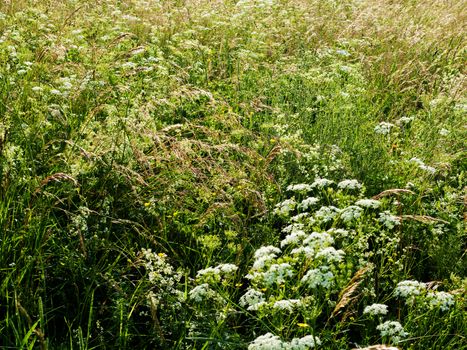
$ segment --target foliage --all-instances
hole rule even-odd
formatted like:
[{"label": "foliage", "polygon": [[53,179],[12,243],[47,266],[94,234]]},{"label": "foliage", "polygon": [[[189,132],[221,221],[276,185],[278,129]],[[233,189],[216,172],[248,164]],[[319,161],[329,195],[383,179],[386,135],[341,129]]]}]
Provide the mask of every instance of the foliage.
[{"label": "foliage", "polygon": [[0,345],[19,349],[47,348],[273,349],[350,348],[382,343],[409,349],[460,349],[465,347],[466,234],[465,49],[463,2],[356,0],[126,1],[19,1],[0,2]]}]

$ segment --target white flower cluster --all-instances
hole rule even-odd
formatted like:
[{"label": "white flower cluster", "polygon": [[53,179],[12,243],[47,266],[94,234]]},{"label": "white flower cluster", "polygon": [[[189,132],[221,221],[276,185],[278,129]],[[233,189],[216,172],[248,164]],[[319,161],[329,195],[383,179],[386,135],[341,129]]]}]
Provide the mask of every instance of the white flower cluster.
[{"label": "white flower cluster", "polygon": [[349,223],[361,217],[363,210],[362,208],[356,205],[352,205],[345,208],[341,211],[340,216],[344,223]]},{"label": "white flower cluster", "polygon": [[414,157],[408,161],[416,163],[420,169],[425,171],[431,174],[433,174],[436,172],[436,168],[426,165],[421,159]]},{"label": "white flower cluster", "polygon": [[379,213],[379,217],[378,221],[388,228],[388,229],[392,229],[393,228],[397,225],[400,225],[401,221],[402,220],[398,217],[393,215],[388,211],[384,211],[384,212]]},{"label": "white flower cluster", "polygon": [[321,342],[318,337],[310,335],[305,336],[301,338],[293,338],[291,342],[286,342],[282,341],[279,337],[269,333],[266,334],[258,337],[249,345],[248,350],[303,350],[312,349],[321,344]]},{"label": "white flower cluster", "polygon": [[193,288],[189,293],[189,297],[196,302],[201,302],[205,300],[213,299],[218,297],[218,295],[215,291],[210,288],[209,284],[205,283],[204,283]]},{"label": "white flower cluster", "polygon": [[351,180],[344,180],[338,183],[338,188],[344,190],[359,190],[363,187],[362,186],[357,180],[353,179]]},{"label": "white flower cluster", "polygon": [[250,289],[240,298],[239,303],[242,307],[247,307],[247,310],[251,311],[255,311],[259,309],[261,306],[266,304],[263,293],[254,289]]},{"label": "white flower cluster", "polygon": [[209,267],[205,269],[197,271],[197,279],[204,282],[219,282],[222,278],[227,279],[233,277],[238,268],[235,264],[221,264],[215,267]]},{"label": "white flower cluster", "polygon": [[369,314],[370,316],[385,315],[388,313],[388,306],[384,304],[375,304],[377,303],[370,305],[365,307],[363,314]]},{"label": "white flower cluster", "polygon": [[282,248],[288,245],[295,245],[300,243],[307,235],[304,231],[300,230],[293,230],[290,234],[285,237],[281,242],[281,248]]},{"label": "white flower cluster", "polygon": [[397,344],[402,339],[408,336],[409,334],[405,331],[400,323],[396,321],[387,321],[377,326],[377,330],[379,330],[382,338],[387,337],[389,338],[391,342]]},{"label": "white flower cluster", "polygon": [[287,191],[298,192],[305,192],[310,191],[312,190],[312,186],[308,184],[297,184],[293,185],[290,185],[287,187]]},{"label": "white flower cluster", "polygon": [[381,122],[374,128],[374,132],[378,134],[386,135],[390,133],[392,127],[396,126],[395,125],[391,123],[385,122]]},{"label": "white flower cluster", "polygon": [[277,255],[281,253],[281,251],[279,248],[272,246],[265,246],[261,247],[257,250],[256,251],[254,255],[255,260],[253,266],[253,270],[260,270],[264,268],[267,263],[268,263],[277,257]]},{"label": "white flower cluster", "polygon": [[453,295],[449,293],[445,292],[439,292],[431,291],[427,293],[427,297],[428,305],[432,308],[439,308],[443,311],[445,311],[449,310],[451,306],[455,303]]},{"label": "white flower cluster", "polygon": [[148,271],[148,277],[150,282],[158,287],[163,286],[174,286],[181,277],[181,273],[175,271],[173,267],[166,261],[167,256],[163,253],[155,253],[150,249],[144,249],[143,247],[142,251],[145,269]]},{"label": "white flower cluster", "polygon": [[309,197],[302,200],[302,201],[298,206],[298,208],[302,210],[306,210],[311,207],[315,205],[319,202],[319,199],[314,197]]},{"label": "white flower cluster", "polygon": [[297,299],[285,299],[283,300],[275,301],[273,305],[273,309],[281,310],[282,311],[286,311],[290,313],[297,307],[301,304],[301,300]]},{"label": "white flower cluster", "polygon": [[293,277],[294,273],[293,269],[290,264],[286,263],[282,263],[280,264],[275,264],[271,265],[269,269],[263,274],[262,278],[265,284],[270,287],[274,285],[274,284],[279,285],[283,284],[287,278]]},{"label": "white flower cluster", "polygon": [[403,116],[397,120],[397,124],[401,126],[404,126],[409,124],[416,118],[412,117]]},{"label": "white flower cluster", "polygon": [[334,183],[332,180],[330,180],[323,178],[317,178],[311,185],[312,188],[322,188],[327,187]]},{"label": "white flower cluster", "polygon": [[327,263],[340,262],[342,261],[345,254],[343,250],[336,250],[333,246],[322,249],[316,255],[316,259],[320,259],[320,258],[324,259]]},{"label": "white flower cluster", "polygon": [[274,213],[274,214],[283,216],[287,216],[291,213],[290,212],[294,210],[296,206],[296,201],[293,198],[285,200],[283,202],[279,203],[275,206]]},{"label": "white flower cluster", "polygon": [[311,289],[315,289],[321,286],[326,289],[328,289],[332,286],[334,279],[334,274],[330,271],[324,265],[323,267],[309,270],[301,280],[302,283],[306,285]]},{"label": "white flower cluster", "polygon": [[184,300],[185,298],[184,294],[176,288],[181,279],[182,273],[176,270],[166,261],[167,257],[165,253],[155,253],[150,249],[145,249],[143,248],[141,252],[143,256],[142,258],[143,264],[148,274],[148,280],[154,287],[154,291],[149,291],[147,297],[149,302],[154,306],[158,305],[170,296],[175,297],[179,302]]},{"label": "white flower cluster", "polygon": [[355,203],[356,205],[361,207],[368,208],[376,209],[380,207],[381,203],[380,201],[372,199],[362,199],[360,200],[359,200]]},{"label": "white flower cluster", "polygon": [[333,206],[324,206],[319,209],[319,210],[315,212],[315,218],[325,223],[330,221],[333,220],[336,215],[340,213],[340,209]]},{"label": "white flower cluster", "polygon": [[404,298],[406,298],[414,296],[419,295],[426,290],[426,285],[425,283],[413,280],[406,280],[398,283],[396,288],[395,291],[396,296],[400,296]]}]

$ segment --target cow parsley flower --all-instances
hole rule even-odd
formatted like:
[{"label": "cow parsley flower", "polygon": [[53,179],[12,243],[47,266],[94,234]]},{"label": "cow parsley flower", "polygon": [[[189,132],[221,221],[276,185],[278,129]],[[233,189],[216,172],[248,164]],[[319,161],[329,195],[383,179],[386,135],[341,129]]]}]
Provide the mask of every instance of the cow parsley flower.
[{"label": "cow parsley flower", "polygon": [[300,223],[293,223],[283,228],[282,231],[283,232],[288,234],[292,232],[293,231],[298,230],[302,230],[304,228],[304,224]]},{"label": "cow parsley flower", "polygon": [[322,188],[327,187],[334,183],[332,180],[330,180],[323,178],[317,178],[311,185],[312,188]]},{"label": "cow parsley flower", "polygon": [[298,299],[284,299],[286,300],[281,300],[274,302],[273,307],[275,309],[290,312],[292,312],[294,308],[295,308],[300,305],[301,301]]},{"label": "cow parsley flower", "polygon": [[312,186],[308,184],[297,184],[293,185],[289,185],[287,188],[287,191],[298,192],[303,192],[310,191],[312,190]]},{"label": "cow parsley flower", "polygon": [[368,208],[376,209],[377,208],[381,205],[381,202],[377,200],[371,199],[360,199],[362,200],[358,200],[355,204],[361,207]]},{"label": "cow parsley flower", "polygon": [[401,339],[407,337],[409,334],[405,332],[402,326],[399,322],[395,321],[387,321],[377,326],[377,330],[379,330],[381,335],[381,337],[389,337],[391,341],[391,342],[396,343],[400,342]]},{"label": "cow parsley flower", "polygon": [[281,241],[281,248],[288,245],[295,244],[295,245],[300,243],[307,235],[304,231],[300,230],[294,230]]},{"label": "cow parsley flower", "polygon": [[315,251],[312,247],[306,246],[305,247],[301,246],[292,250],[291,253],[293,255],[303,255],[307,258],[313,258],[315,255]]},{"label": "cow parsley flower", "polygon": [[449,293],[445,292],[437,292],[431,291],[429,292],[428,292],[426,297],[430,307],[433,308],[439,308],[443,311],[447,311],[455,303],[453,295]]},{"label": "cow parsley flower", "polygon": [[248,305],[247,310],[251,311],[255,311],[259,309],[261,306],[265,304],[264,294],[262,292],[252,289],[250,289],[240,298],[239,303],[242,307],[247,307]]},{"label": "cow parsley flower", "polygon": [[450,131],[444,128],[443,128],[439,130],[439,134],[442,136],[447,136],[450,132]]},{"label": "cow parsley flower", "polygon": [[365,307],[363,314],[369,314],[370,316],[385,315],[388,313],[388,306],[384,304],[375,304],[377,303],[370,305]]},{"label": "cow parsley flower", "polygon": [[306,210],[311,207],[315,205],[319,202],[319,199],[314,197],[307,197],[309,198],[305,198],[298,206],[298,208],[302,210]]},{"label": "cow parsley flower", "polygon": [[348,223],[353,221],[361,217],[363,210],[361,207],[354,205],[345,208],[341,211],[340,216],[344,223]]},{"label": "cow parsley flower", "polygon": [[353,179],[351,180],[344,180],[338,183],[338,185],[337,185],[339,189],[352,190],[356,190],[356,189],[360,190],[362,187],[362,186],[357,180]]},{"label": "cow parsley flower", "polygon": [[325,223],[330,221],[333,220],[336,215],[341,211],[340,209],[333,206],[323,206],[315,213],[315,217]]},{"label": "cow parsley flower", "polygon": [[402,126],[410,124],[414,119],[414,117],[410,117],[404,116],[402,117],[397,120],[397,124]]},{"label": "cow parsley flower", "polygon": [[263,274],[263,282],[268,286],[272,286],[275,284],[279,285],[285,283],[286,279],[292,277],[294,273],[293,269],[290,264],[286,263],[282,263],[280,264],[275,264],[271,265],[269,269]]},{"label": "cow parsley flower", "polygon": [[301,213],[299,214],[294,216],[290,218],[290,221],[294,222],[298,222],[305,218],[309,216],[309,213]]},{"label": "cow parsley flower", "polygon": [[327,247],[316,254],[316,259],[322,258],[329,263],[336,262],[340,262],[342,261],[345,254],[343,250],[337,250],[333,247]]},{"label": "cow parsley flower", "polygon": [[273,246],[263,246],[261,247],[255,251],[254,258],[257,259],[261,257],[273,255],[273,257],[276,257],[278,253],[279,255],[281,252],[282,251],[278,248]]},{"label": "cow parsley flower", "polygon": [[317,346],[321,345],[321,342],[319,338],[311,335],[308,335],[301,338],[295,338],[287,345],[289,345],[288,349],[293,350],[306,350],[315,348],[315,346]]},{"label": "cow parsley flower", "polygon": [[413,303],[416,296],[420,295],[426,291],[426,284],[424,283],[413,280],[405,280],[407,281],[402,281],[397,284],[395,291],[395,295],[406,299],[406,304]]},{"label": "cow parsley flower", "polygon": [[189,297],[196,302],[201,302],[206,299],[210,299],[216,296],[216,292],[211,289],[207,283],[205,283],[200,285],[193,288],[189,293]]},{"label": "cow parsley flower", "polygon": [[231,264],[221,264],[215,267],[209,267],[205,269],[198,271],[197,275],[197,279],[208,282],[219,282],[223,278],[229,278],[233,276],[238,269],[237,265]]},{"label": "cow parsley flower", "polygon": [[288,216],[291,211],[295,209],[296,205],[296,203],[294,199],[292,198],[290,199],[284,200],[283,202],[279,203],[275,206],[274,213],[275,214],[277,215]]},{"label": "cow parsley flower", "polygon": [[274,336],[273,334],[269,333],[266,334],[258,337],[248,346],[248,350],[284,350],[285,348],[284,344],[278,336]]},{"label": "cow parsley flower", "polygon": [[331,245],[334,243],[334,240],[330,234],[326,232],[312,232],[308,237],[304,239],[303,244],[303,245],[312,247],[318,249],[322,249]]},{"label": "cow parsley flower", "polygon": [[301,280],[302,283],[313,289],[320,287],[320,286],[328,290],[333,284],[334,276],[332,272],[324,268],[317,268],[315,269],[309,270]]},{"label": "cow parsley flower", "polygon": [[402,220],[398,217],[393,215],[388,211],[384,211],[384,212],[379,213],[379,217],[378,221],[388,228],[388,229],[392,229],[393,228],[397,225],[400,225],[401,221]]},{"label": "cow parsley flower", "polygon": [[391,123],[385,122],[381,122],[374,128],[374,132],[378,134],[386,135],[390,133],[392,127],[396,126],[395,125]]}]

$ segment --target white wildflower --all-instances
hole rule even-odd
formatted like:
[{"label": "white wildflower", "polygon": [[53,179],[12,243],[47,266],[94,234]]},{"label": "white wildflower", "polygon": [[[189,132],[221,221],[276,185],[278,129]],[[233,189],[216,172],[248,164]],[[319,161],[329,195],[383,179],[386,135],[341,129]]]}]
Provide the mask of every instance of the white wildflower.
[{"label": "white wildflower", "polygon": [[319,202],[319,199],[314,197],[307,197],[309,198],[305,198],[298,206],[298,208],[302,210],[306,210]]},{"label": "white wildflower", "polygon": [[298,230],[302,230],[304,227],[305,226],[301,223],[294,223],[290,225],[289,225],[282,229],[282,232],[287,233],[291,233],[293,231]]},{"label": "white wildflower", "polygon": [[375,304],[377,303],[370,305],[365,307],[363,314],[369,314],[370,316],[385,315],[388,313],[388,306],[384,304]]},{"label": "white wildflower", "polygon": [[361,207],[368,208],[376,209],[377,208],[381,205],[381,202],[377,200],[371,199],[360,199],[362,200],[358,200],[355,204]]},{"label": "white wildflower", "polygon": [[402,220],[398,217],[393,215],[388,211],[384,211],[384,212],[379,213],[379,217],[378,221],[388,228],[388,229],[392,229],[393,228],[397,225],[400,225],[401,221]]},{"label": "white wildflower", "polygon": [[301,213],[299,214],[298,214],[290,218],[290,221],[294,222],[298,222],[305,218],[309,216],[309,213]]},{"label": "white wildflower", "polygon": [[216,292],[211,289],[207,283],[204,283],[192,289],[189,293],[189,297],[196,302],[201,302],[206,299],[210,299],[216,296]]},{"label": "white wildflower", "polygon": [[409,334],[405,332],[402,326],[399,322],[395,321],[387,321],[377,326],[377,330],[379,330],[381,335],[381,337],[389,337],[391,341],[391,342],[396,343],[400,342],[401,339],[407,337]]},{"label": "white wildflower", "polygon": [[221,264],[215,267],[209,267],[205,269],[199,270],[197,273],[197,279],[204,281],[219,282],[223,278],[227,278],[232,277],[238,269],[237,265],[231,264]]},{"label": "white wildflower", "polygon": [[444,128],[443,128],[439,130],[439,134],[442,136],[447,136],[450,132],[450,131]]},{"label": "white wildflower", "polygon": [[279,215],[285,215],[285,216],[289,215],[290,212],[295,209],[296,203],[294,199],[292,198],[290,199],[284,200],[283,202],[279,203],[275,206],[274,213],[274,214]]},{"label": "white wildflower", "polygon": [[264,294],[262,292],[252,289],[250,289],[240,298],[239,303],[242,307],[247,307],[248,305],[247,310],[254,311],[258,310],[260,306],[265,304]]},{"label": "white wildflower", "polygon": [[334,243],[334,240],[330,234],[326,232],[313,232],[303,241],[303,245],[312,247],[318,249],[322,249],[331,245]]},{"label": "white wildflower", "polygon": [[316,269],[309,270],[301,280],[302,283],[313,289],[317,288],[317,287],[321,286],[326,289],[331,287],[334,279],[334,275],[331,271],[327,271],[327,269],[322,268],[320,269],[318,268]]},{"label": "white wildflower", "polygon": [[269,333],[266,334],[258,337],[248,346],[248,350],[282,350],[286,349],[285,345],[278,336],[274,336],[273,334]]},{"label": "white wildflower", "polygon": [[340,216],[344,223],[348,223],[353,221],[361,217],[363,210],[361,207],[354,205],[345,208],[341,211]]},{"label": "white wildflower", "polygon": [[275,284],[279,285],[285,283],[286,279],[291,277],[295,274],[292,268],[289,263],[282,263],[280,264],[275,264],[271,265],[269,269],[263,274],[263,279],[264,283],[268,286],[272,286]]},{"label": "white wildflower", "polygon": [[311,335],[308,335],[301,338],[294,338],[289,344],[289,345],[288,349],[293,350],[306,350],[315,348],[315,346],[317,346],[321,345],[321,342],[319,338]]},{"label": "white wildflower", "polygon": [[287,188],[287,191],[300,192],[302,192],[311,191],[312,189],[311,185],[307,184],[297,184],[293,185],[289,185]]},{"label": "white wildflower", "polygon": [[307,235],[304,231],[300,230],[294,230],[281,241],[281,248],[283,248],[285,246],[293,244],[295,245],[300,243]]},{"label": "white wildflower", "polygon": [[323,178],[316,178],[314,182],[311,185],[312,188],[322,188],[327,187],[334,183],[332,180],[330,180]]},{"label": "white wildflower", "polygon": [[386,135],[390,133],[392,127],[394,127],[394,124],[386,122],[381,122],[374,128],[374,132],[378,134]]},{"label": "white wildflower", "polygon": [[431,291],[427,293],[427,299],[430,307],[433,308],[439,308],[443,311],[447,311],[455,303],[453,295],[449,293],[445,292],[437,292]]},{"label": "white wildflower", "polygon": [[300,305],[301,301],[298,299],[288,299],[286,300],[281,300],[274,302],[273,307],[274,309],[291,312],[293,311],[293,309]]},{"label": "white wildflower", "polygon": [[397,120],[397,124],[403,126],[403,125],[407,125],[411,123],[414,119],[414,117],[410,117],[405,116],[401,117],[401,118]]},{"label": "white wildflower", "polygon": [[323,258],[329,263],[342,261],[345,254],[343,250],[337,250],[333,247],[328,247],[316,253],[316,258],[319,259],[319,258]]},{"label": "white wildflower", "polygon": [[303,255],[307,258],[313,258],[315,255],[315,251],[312,247],[306,246],[305,247],[301,246],[292,250],[291,253],[293,255]]},{"label": "white wildflower", "polygon": [[350,190],[361,189],[362,187],[362,186],[357,180],[353,179],[351,180],[344,180],[338,183],[338,188],[343,189]]},{"label": "white wildflower", "polygon": [[323,206],[314,214],[316,219],[318,219],[325,223],[330,221],[333,220],[336,215],[341,211],[340,209],[333,206]]},{"label": "white wildflower", "polygon": [[268,256],[273,255],[275,258],[279,253],[280,255],[281,251],[279,248],[272,246],[263,246],[256,250],[255,255],[254,253],[254,258],[258,259],[259,258],[264,256]]},{"label": "white wildflower", "polygon": [[411,303],[414,301],[415,297],[425,292],[427,287],[425,283],[420,282],[413,280],[405,280],[407,281],[402,281],[398,283],[397,287],[395,289],[395,295],[406,299],[406,303]]}]

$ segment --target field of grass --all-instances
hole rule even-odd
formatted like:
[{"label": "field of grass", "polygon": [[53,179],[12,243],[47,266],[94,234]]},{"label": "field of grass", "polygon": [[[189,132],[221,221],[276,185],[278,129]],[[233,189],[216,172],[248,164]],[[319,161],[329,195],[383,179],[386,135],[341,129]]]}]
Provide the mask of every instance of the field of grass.
[{"label": "field of grass", "polygon": [[467,144],[466,45],[467,5],[464,0],[105,0],[5,0],[0,3],[0,349],[246,349],[253,350],[358,349],[467,349]]}]

